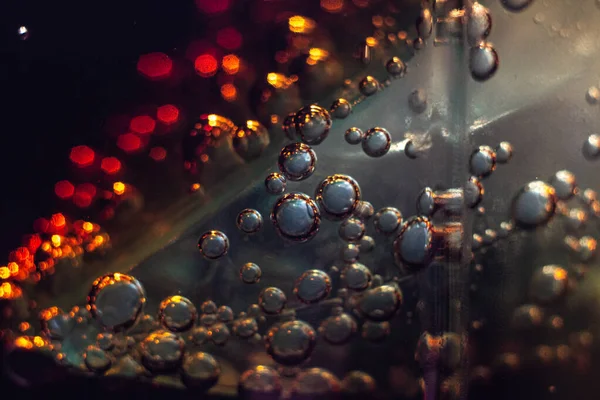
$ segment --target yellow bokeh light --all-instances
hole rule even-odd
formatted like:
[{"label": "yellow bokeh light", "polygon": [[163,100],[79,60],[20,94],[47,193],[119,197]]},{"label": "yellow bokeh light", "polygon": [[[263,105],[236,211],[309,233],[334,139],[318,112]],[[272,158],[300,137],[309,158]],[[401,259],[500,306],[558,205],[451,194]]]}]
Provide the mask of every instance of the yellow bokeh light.
[{"label": "yellow bokeh light", "polygon": [[126,185],[122,182],[115,182],[113,185],[114,194],[121,195],[125,192],[126,188]]},{"label": "yellow bokeh light", "polygon": [[289,30],[294,33],[310,33],[314,28],[316,24],[314,20],[301,16],[297,15],[289,18],[288,22],[289,26]]},{"label": "yellow bokeh light", "polygon": [[375,47],[377,44],[377,39],[376,39],[373,37],[367,37],[366,40],[366,44],[370,47]]},{"label": "yellow bokeh light", "polygon": [[57,234],[53,235],[52,234],[51,239],[52,245],[55,247],[60,247],[61,243],[62,240],[60,235],[55,235]]},{"label": "yellow bokeh light", "polygon": [[87,233],[91,233],[93,230],[93,224],[90,222],[84,222],[82,226],[83,230]]},{"label": "yellow bokeh light", "polygon": [[329,56],[329,52],[323,49],[319,48],[311,48],[309,51],[309,58],[310,58],[316,61],[321,61],[325,60]]},{"label": "yellow bokeh light", "polygon": [[7,266],[3,266],[1,267],[0,268],[0,279],[5,279],[9,278],[11,274],[10,275],[10,271]]},{"label": "yellow bokeh light", "polygon": [[267,83],[273,87],[277,89],[285,89],[295,82],[293,79],[289,78],[284,75],[280,73],[271,72],[267,74]]},{"label": "yellow bokeh light", "polygon": [[218,116],[215,114],[211,114],[209,115],[208,116],[208,120],[209,126],[213,127],[217,126],[217,124]]}]

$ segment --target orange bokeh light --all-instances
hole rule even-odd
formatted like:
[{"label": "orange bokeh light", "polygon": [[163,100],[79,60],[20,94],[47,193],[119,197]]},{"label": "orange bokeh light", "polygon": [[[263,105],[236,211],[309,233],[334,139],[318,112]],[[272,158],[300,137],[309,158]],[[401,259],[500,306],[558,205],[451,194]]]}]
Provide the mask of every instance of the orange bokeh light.
[{"label": "orange bokeh light", "polygon": [[233,54],[231,54],[224,56],[222,62],[222,66],[224,70],[227,74],[232,75],[236,74],[239,70],[240,66],[240,60],[237,56]]},{"label": "orange bokeh light", "polygon": [[102,160],[101,164],[101,168],[105,173],[110,175],[115,174],[120,171],[121,167],[121,162],[115,157],[106,157]]},{"label": "orange bokeh light", "polygon": [[202,54],[196,58],[194,63],[195,69],[198,74],[203,77],[208,77],[213,76],[216,72],[218,67],[218,63],[216,59],[213,55],[207,54]]},{"label": "orange bokeh light", "polygon": [[62,229],[66,227],[66,220],[63,214],[61,213],[56,213],[51,216],[50,223],[50,225],[53,229],[58,230]]},{"label": "orange bokeh light", "polygon": [[126,185],[122,182],[115,182],[113,185],[113,189],[116,195],[121,195],[125,192],[126,188]]},{"label": "orange bokeh light", "polygon": [[117,139],[117,146],[124,151],[130,153],[139,150],[141,147],[141,139],[136,135],[132,133],[127,133],[120,135]]},{"label": "orange bokeh light", "polygon": [[162,161],[166,158],[167,152],[164,148],[159,146],[160,147],[155,147],[151,149],[149,155],[153,160],[158,162]]},{"label": "orange bokeh light", "polygon": [[320,4],[323,9],[331,13],[336,13],[341,12],[344,6],[344,0],[321,0]]},{"label": "orange bokeh light", "polygon": [[140,115],[142,116],[137,116],[131,119],[130,124],[130,129],[134,132],[141,134],[149,134],[153,132],[156,124],[153,118],[147,115]]},{"label": "orange bokeh light", "polygon": [[157,112],[157,116],[158,120],[167,125],[173,124],[178,121],[179,115],[179,110],[175,105],[167,104],[162,106],[158,107]]},{"label": "orange bokeh light", "polygon": [[242,46],[243,39],[242,35],[233,27],[228,27],[222,29],[217,32],[217,43],[222,47],[228,50],[235,50]]},{"label": "orange bokeh light", "polygon": [[236,100],[237,96],[237,91],[236,87],[232,84],[227,84],[221,85],[221,93],[223,98],[227,101],[232,101]]},{"label": "orange bokeh light", "polygon": [[149,79],[156,80],[164,79],[170,75],[173,65],[172,61],[166,54],[158,52],[141,55],[138,60],[137,67],[138,72]]},{"label": "orange bokeh light", "polygon": [[84,145],[79,145],[81,146],[76,146],[71,149],[70,156],[71,161],[75,164],[80,168],[89,166],[89,165],[93,164],[95,158],[95,154],[93,150],[89,147]]},{"label": "orange bokeh light", "polygon": [[55,184],[55,194],[60,198],[64,200],[69,198],[72,197],[75,191],[75,188],[73,184],[67,180],[63,180],[58,182]]}]

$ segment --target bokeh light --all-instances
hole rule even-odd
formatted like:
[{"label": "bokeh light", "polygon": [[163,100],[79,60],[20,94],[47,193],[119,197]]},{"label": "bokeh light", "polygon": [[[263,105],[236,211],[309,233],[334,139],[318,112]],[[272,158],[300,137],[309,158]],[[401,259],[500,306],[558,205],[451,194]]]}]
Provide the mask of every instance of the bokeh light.
[{"label": "bokeh light", "polygon": [[141,140],[138,136],[133,133],[126,133],[121,135],[117,139],[117,146],[124,151],[128,153],[134,152],[140,149],[142,144]]},{"label": "bokeh light", "polygon": [[156,124],[153,118],[147,115],[140,115],[142,116],[137,116],[131,119],[130,124],[130,130],[139,134],[149,134],[153,132]]},{"label": "bokeh light", "polygon": [[326,11],[332,13],[338,13],[342,11],[344,6],[344,0],[321,0],[320,3],[322,8]]},{"label": "bokeh light", "polygon": [[89,166],[93,164],[95,158],[95,154],[93,150],[89,147],[84,145],[79,145],[81,146],[76,146],[71,149],[70,156],[71,161],[77,166],[81,168]]},{"label": "bokeh light", "polygon": [[167,104],[162,106],[158,107],[157,112],[157,119],[164,124],[169,125],[174,123],[178,121],[179,117],[179,110],[175,105]]},{"label": "bokeh light", "polygon": [[240,60],[237,56],[233,54],[230,54],[223,57],[222,64],[223,69],[227,74],[231,75],[235,74],[239,71],[240,65]]},{"label": "bokeh light", "polygon": [[216,59],[213,55],[209,54],[201,54],[196,58],[194,63],[195,69],[198,74],[203,77],[209,77],[213,76],[216,72],[218,68],[218,63]]},{"label": "bokeh light", "polygon": [[221,29],[217,33],[217,44],[223,48],[229,50],[235,50],[241,47],[243,40],[243,38],[239,31],[238,31],[233,27],[229,27]]},{"label": "bokeh light", "polygon": [[75,192],[75,188],[73,184],[67,180],[63,180],[58,182],[55,184],[55,194],[60,198],[64,200],[64,199],[68,199],[73,196],[74,192]]},{"label": "bokeh light", "polygon": [[141,55],[138,60],[137,67],[138,72],[149,79],[156,80],[164,79],[170,75],[173,67],[173,62],[166,54],[158,52]]},{"label": "bokeh light", "polygon": [[221,13],[229,9],[231,5],[231,0],[195,0],[196,5],[199,11],[209,14],[216,14]]},{"label": "bokeh light", "polygon": [[115,157],[104,157],[101,163],[101,168],[105,173],[110,175],[115,174],[119,172],[121,168],[121,162]]},{"label": "bokeh light", "polygon": [[221,86],[221,94],[224,100],[229,101],[233,101],[237,99],[237,90],[235,86],[232,84],[228,83]]},{"label": "bokeh light", "polygon": [[167,152],[163,147],[157,146],[158,147],[154,147],[150,150],[149,155],[153,160],[158,162],[162,161],[166,158]]},{"label": "bokeh light", "polygon": [[297,15],[289,18],[288,20],[289,30],[294,33],[299,33],[308,34],[312,32],[316,25],[315,21],[312,19]]}]

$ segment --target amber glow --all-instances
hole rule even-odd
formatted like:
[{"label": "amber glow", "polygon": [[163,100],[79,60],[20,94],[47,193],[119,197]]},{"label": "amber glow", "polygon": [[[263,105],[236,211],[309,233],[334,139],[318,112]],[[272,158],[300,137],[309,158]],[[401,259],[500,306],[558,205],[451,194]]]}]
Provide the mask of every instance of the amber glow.
[{"label": "amber glow", "polygon": [[16,286],[14,283],[10,282],[5,282],[0,285],[0,298],[5,299],[14,299],[19,297],[22,295],[22,291],[20,287]]},{"label": "amber glow", "polygon": [[312,19],[297,15],[289,18],[288,23],[290,31],[294,33],[310,33],[314,28],[316,24]]},{"label": "amber glow", "polygon": [[69,198],[72,197],[75,191],[75,188],[73,184],[67,180],[63,180],[58,182],[55,184],[55,194],[60,198],[64,200]]},{"label": "amber glow", "polygon": [[29,323],[24,321],[19,324],[19,329],[22,333],[30,328],[30,324]]},{"label": "amber glow", "polygon": [[222,64],[223,70],[228,74],[232,75],[236,74],[239,70],[240,66],[240,60],[237,56],[233,54],[230,54],[223,57]]},{"label": "amber glow", "polygon": [[112,175],[110,174],[115,174],[120,171],[121,167],[121,162],[115,157],[104,157],[101,163],[101,169],[107,174]]},{"label": "amber glow", "polygon": [[90,222],[84,222],[82,225],[82,227],[85,233],[90,233],[93,231],[94,227],[92,223]]},{"label": "amber glow", "polygon": [[163,79],[169,76],[172,70],[172,60],[164,53],[158,52],[142,55],[138,58],[137,68],[138,72],[148,79],[157,80]]},{"label": "amber glow", "polygon": [[209,156],[206,154],[202,154],[200,157],[201,162],[205,163],[209,161]]},{"label": "amber glow", "polygon": [[561,269],[557,269],[554,273],[554,278],[557,280],[565,280],[567,276],[567,273],[564,269],[560,268]]},{"label": "amber glow", "polygon": [[149,134],[153,132],[156,124],[153,118],[147,115],[140,115],[142,116],[137,116],[131,119],[130,124],[130,130],[139,134]]},{"label": "amber glow", "polygon": [[378,40],[373,37],[367,37],[365,41],[368,46],[370,47],[374,47],[376,46],[378,42],[376,41]]},{"label": "amber glow", "polygon": [[94,151],[90,147],[83,145],[79,145],[81,146],[76,146],[71,149],[70,156],[71,161],[77,166],[81,168],[86,167],[92,165],[94,161],[95,155]]},{"label": "amber glow", "polygon": [[50,224],[52,228],[59,230],[65,227],[66,225],[66,220],[63,214],[61,213],[55,213],[57,214],[53,214],[50,220]]},{"label": "amber glow", "polygon": [[193,183],[190,188],[191,193],[192,192],[194,192],[198,191],[201,187],[202,186],[198,183]]},{"label": "amber glow", "polygon": [[7,279],[11,276],[10,271],[7,266],[3,266],[1,267],[0,268],[0,279]]},{"label": "amber glow", "polygon": [[344,4],[344,0],[321,0],[320,4],[323,9],[331,13],[337,13],[341,11],[342,11]]},{"label": "amber glow", "polygon": [[290,79],[284,75],[280,73],[271,72],[267,74],[266,81],[272,86],[277,89],[286,89],[296,81],[290,77]]},{"label": "amber glow", "polygon": [[117,146],[124,151],[128,153],[138,151],[141,147],[141,140],[138,136],[133,133],[127,133],[120,135],[117,139]]},{"label": "amber glow", "polygon": [[25,349],[29,349],[33,348],[33,344],[31,340],[30,340],[26,337],[22,336],[15,338],[14,345],[17,347]]},{"label": "amber glow", "polygon": [[196,58],[194,63],[195,69],[198,74],[203,77],[210,77],[214,75],[217,71],[218,67],[218,63],[216,59],[213,55],[209,54],[202,54]]},{"label": "amber glow", "polygon": [[126,186],[123,182],[115,182],[113,185],[113,190],[115,194],[120,195],[121,195],[125,192]]},{"label": "amber glow", "polygon": [[406,40],[407,38],[407,32],[405,31],[400,31],[399,33],[398,31],[397,37],[398,35],[398,39],[402,40]]},{"label": "amber glow", "polygon": [[167,104],[162,106],[158,107],[157,112],[157,119],[163,123],[167,125],[173,124],[178,121],[179,115],[179,110],[175,105]]},{"label": "amber glow", "polygon": [[232,84],[228,83],[221,86],[221,94],[224,100],[228,101],[232,101],[236,100],[237,96],[237,91],[236,87]]},{"label": "amber glow", "polygon": [[153,160],[158,162],[162,161],[166,158],[167,152],[163,147],[155,147],[150,150],[149,156],[153,159]]},{"label": "amber glow", "polygon": [[329,55],[329,52],[323,49],[319,48],[311,48],[309,51],[309,58],[310,58],[316,61],[322,61],[326,59]]}]

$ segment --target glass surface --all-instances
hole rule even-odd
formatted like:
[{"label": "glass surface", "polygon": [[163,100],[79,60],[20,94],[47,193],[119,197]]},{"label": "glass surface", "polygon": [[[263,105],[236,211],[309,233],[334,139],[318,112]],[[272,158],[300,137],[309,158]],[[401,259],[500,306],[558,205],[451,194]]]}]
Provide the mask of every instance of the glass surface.
[{"label": "glass surface", "polygon": [[109,391],[165,396],[209,394],[216,397],[318,399],[446,399],[595,398],[597,366],[597,245],[600,210],[596,164],[600,154],[599,120],[600,6],[596,0],[383,1],[368,0],[273,1],[197,0],[128,5],[115,12],[108,3],[84,24],[79,17],[68,30],[71,43],[64,41],[66,17],[92,6],[59,6],[43,17],[43,7],[15,11],[7,52],[14,120],[21,125],[5,134],[4,258],[0,267],[4,380],[30,394],[50,383],[78,389],[85,378]]}]

